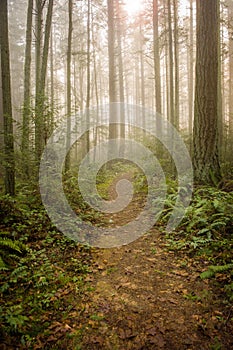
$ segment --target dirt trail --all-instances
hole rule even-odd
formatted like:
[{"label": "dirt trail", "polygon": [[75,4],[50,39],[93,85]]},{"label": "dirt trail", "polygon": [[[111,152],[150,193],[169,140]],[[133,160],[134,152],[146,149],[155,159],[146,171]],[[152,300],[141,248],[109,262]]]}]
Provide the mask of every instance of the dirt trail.
[{"label": "dirt trail", "polygon": [[[228,350],[233,349],[233,332],[232,315],[229,310],[229,306],[224,308],[220,303],[212,282],[207,280],[203,281],[199,276],[206,266],[205,262],[200,261],[168,251],[165,239],[156,229],[152,230],[142,237],[129,245],[118,248],[95,250],[94,255],[95,264],[92,275],[87,279],[93,288],[85,309],[84,314],[87,324],[82,337],[82,349],[125,350],[131,349],[136,350],[165,349],[169,350],[198,349]],[[122,216],[109,216],[112,225],[124,224],[133,215],[137,212],[142,200],[136,197]]]}]

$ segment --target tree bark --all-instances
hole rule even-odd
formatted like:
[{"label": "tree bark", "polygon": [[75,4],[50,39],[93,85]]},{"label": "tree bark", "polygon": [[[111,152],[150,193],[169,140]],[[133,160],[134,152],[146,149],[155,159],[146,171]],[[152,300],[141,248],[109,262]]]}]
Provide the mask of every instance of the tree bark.
[{"label": "tree bark", "polygon": [[54,95],[55,97],[54,90],[54,47],[53,34],[53,30],[51,26],[51,31],[50,50],[50,95],[51,113],[50,126],[49,130],[51,134],[52,133],[54,128],[54,110],[55,112],[54,105]]},{"label": "tree bark", "polygon": [[66,82],[67,80],[66,87],[66,92],[67,114],[67,127],[66,146],[67,152],[65,164],[65,171],[67,172],[70,168],[70,150],[69,152],[71,145],[71,60],[72,38],[72,34],[73,26],[72,19],[73,1],[69,0],[68,5],[69,20],[68,33],[68,38],[67,57],[67,61]]},{"label": "tree bark", "polygon": [[[122,103],[120,111],[120,136],[121,138],[125,138],[125,111],[124,107],[125,97],[124,74],[123,64],[122,49],[122,29],[120,5],[119,0],[117,0],[117,38],[118,58],[118,64],[119,82],[119,86],[120,102]],[[121,152],[121,156],[125,155],[124,154],[124,150],[122,148]]]},{"label": "tree bark", "polygon": [[219,160],[218,139],[218,130],[219,126],[218,117],[218,67],[219,61],[218,54],[219,32],[218,28],[219,18],[219,0],[197,0],[197,24],[196,69],[195,101],[194,116],[193,147],[194,154],[193,155],[194,179],[197,183],[215,185],[220,181],[221,177]]},{"label": "tree bark", "polygon": [[115,59],[115,31],[114,4],[114,0],[109,0],[107,1],[108,7],[108,45],[109,67],[109,93],[110,109],[109,114],[110,112],[109,121],[109,139],[115,139],[117,136],[117,125],[114,123],[116,122],[115,109],[113,103],[116,102],[116,82]]},{"label": "tree bark", "polygon": [[90,125],[90,119],[89,110],[90,106],[91,90],[91,66],[90,68],[91,63],[91,59],[90,55],[91,55],[90,49],[91,41],[91,25],[90,27],[91,21],[91,0],[88,0],[87,27],[87,82],[86,101],[86,122],[87,126],[86,137],[86,153],[88,153],[90,148],[90,129],[89,131]]},{"label": "tree bark", "polygon": [[233,79],[233,3],[230,1],[228,1],[228,27],[229,47],[229,136],[228,134],[229,140],[229,152],[232,157],[233,147],[233,140],[232,142],[233,136],[233,83],[232,85]]},{"label": "tree bark", "polygon": [[39,164],[40,159],[47,136],[45,132],[44,108],[45,96],[45,85],[48,61],[49,43],[51,32],[52,17],[53,5],[53,0],[49,0],[45,26],[44,43],[42,57],[41,56],[41,50],[42,42],[41,38],[42,32],[42,22],[43,8],[44,4],[41,0],[37,0],[37,26],[36,49],[36,101],[35,110],[36,114],[35,123],[35,146],[36,160]]},{"label": "tree bark", "polygon": [[31,57],[32,35],[32,28],[33,0],[29,0],[28,3],[27,18],[26,41],[25,53],[24,74],[24,92],[23,115],[23,119],[22,136],[21,147],[23,166],[23,171],[27,178],[29,177],[29,165],[28,161],[29,153],[29,128],[31,111],[30,100],[31,88],[30,90],[31,80]]},{"label": "tree bark", "polygon": [[1,129],[0,136],[0,172],[0,176],[5,177],[3,176],[4,172],[3,158],[4,154],[4,125],[3,108],[3,103],[2,86],[2,81],[1,64],[1,53],[0,55],[0,131]]},{"label": "tree bark", "polygon": [[173,44],[172,25],[171,5],[171,0],[169,0],[167,1],[168,5],[168,28],[169,44],[168,42],[169,48],[169,94],[170,98],[169,101],[170,117],[170,121],[174,126],[175,124],[175,120],[174,101],[174,72],[173,65],[174,67],[173,58]]},{"label": "tree bark", "polygon": [[188,126],[189,134],[191,137],[193,130],[193,125],[194,95],[194,35],[193,6],[193,0],[190,0],[190,26],[189,43],[188,64],[188,78],[189,98],[189,113]]},{"label": "tree bark", "polygon": [[42,34],[42,17],[43,11],[42,0],[36,0],[36,27],[35,50],[35,54],[36,56],[35,61],[35,65],[36,73],[35,71],[36,79],[36,85],[35,108],[35,155],[36,161],[38,161],[39,162],[42,150],[42,146],[41,137],[42,127],[41,122],[42,124],[42,118],[40,104],[41,99],[40,92],[41,67],[41,56]]},{"label": "tree bark", "polygon": [[160,51],[159,38],[159,33],[158,26],[159,28],[158,13],[158,0],[153,0],[153,40],[154,50],[153,48],[154,54],[154,65],[155,85],[155,91],[156,107],[156,111],[160,114],[162,114],[162,108],[161,89],[161,82],[160,61],[160,54],[159,49]]},{"label": "tree bark", "polygon": [[174,124],[178,131],[179,129],[180,120],[179,111],[180,104],[179,97],[179,44],[178,39],[179,41],[178,24],[178,15],[177,0],[173,0],[174,16],[174,56],[175,76],[175,91],[174,89],[175,95],[175,103],[174,110],[175,114],[174,119]]},{"label": "tree bark", "polygon": [[2,88],[2,95],[3,101],[2,105],[3,109],[4,129],[4,151],[5,185],[5,190],[6,194],[15,195],[15,170],[14,149],[13,126],[12,110],[11,93],[10,59],[9,47],[8,30],[8,7],[7,0],[2,0],[0,8],[0,35],[1,57],[1,66]]}]

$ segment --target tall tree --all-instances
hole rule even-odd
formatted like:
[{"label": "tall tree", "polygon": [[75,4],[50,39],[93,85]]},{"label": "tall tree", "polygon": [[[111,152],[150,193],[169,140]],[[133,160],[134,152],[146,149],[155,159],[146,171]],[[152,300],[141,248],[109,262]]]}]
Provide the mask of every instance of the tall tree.
[{"label": "tall tree", "polygon": [[219,2],[218,11],[219,11],[218,16],[218,67],[218,97],[217,102],[218,100],[218,142],[219,156],[220,162],[223,157],[223,129],[223,124],[224,120],[223,115],[223,104],[222,91],[222,87],[224,86],[222,82],[222,67],[221,50],[223,46],[222,39],[220,21],[220,15],[221,17],[220,10],[220,4]]},{"label": "tall tree", "polygon": [[2,0],[0,8],[0,35],[1,57],[1,66],[2,88],[2,101],[4,125],[4,139],[5,157],[4,161],[5,173],[5,192],[11,195],[15,195],[15,170],[14,149],[13,126],[12,110],[11,93],[10,59],[9,47],[8,30],[8,5],[7,0]]},{"label": "tall tree", "polygon": [[153,0],[153,41],[154,49],[153,47],[154,55],[154,64],[155,84],[155,88],[156,106],[156,110],[160,115],[162,112],[162,108],[161,87],[161,81],[160,62],[160,58],[159,31],[159,23],[158,18],[159,20],[158,11],[158,0]]},{"label": "tall tree", "polygon": [[228,27],[229,47],[229,141],[230,139],[229,145],[230,149],[230,153],[232,156],[233,148],[233,144],[232,140],[233,134],[233,84],[232,86],[233,78],[233,2],[229,0],[227,1],[228,7]]},{"label": "tall tree", "polygon": [[90,125],[90,115],[89,110],[90,106],[91,90],[91,0],[88,0],[87,17],[87,82],[86,101],[86,121],[87,125],[86,138],[86,151],[88,154],[90,147],[90,133],[89,129]]},{"label": "tall tree", "polygon": [[28,0],[27,20],[26,39],[25,55],[24,72],[24,91],[23,114],[23,118],[22,137],[21,146],[23,162],[23,169],[24,173],[28,178],[29,174],[29,166],[28,162],[29,150],[29,127],[31,110],[30,105],[30,96],[31,92],[30,89],[31,67],[31,57],[32,35],[32,28],[33,6],[33,0]]},{"label": "tall tree", "polygon": [[43,10],[46,1],[38,0],[36,2],[37,17],[36,44],[36,93],[35,110],[36,114],[35,123],[35,147],[36,159],[39,163],[43,149],[46,137],[45,132],[44,108],[45,96],[45,86],[47,69],[49,48],[49,44],[51,32],[52,17],[53,5],[53,0],[49,0],[45,26],[43,45],[43,51],[42,48],[42,26]]},{"label": "tall tree", "polygon": [[179,114],[179,105],[180,107],[179,98],[179,79],[180,81],[179,74],[179,43],[178,36],[179,38],[178,23],[178,7],[177,0],[173,0],[174,18],[174,56],[175,76],[175,91],[174,89],[175,95],[175,106],[174,110],[175,114],[174,121],[176,128],[179,130],[180,119]]},{"label": "tall tree", "polygon": [[[4,152],[4,126],[3,109],[3,105],[2,88],[2,82],[1,65],[1,53],[0,55],[0,131],[0,159],[2,159]],[[2,160],[0,163],[0,174],[3,174],[4,172],[4,168]]]},{"label": "tall tree", "polygon": [[215,185],[220,181],[221,176],[219,160],[218,139],[218,130],[219,126],[218,117],[218,76],[219,71],[218,69],[219,59],[218,55],[219,51],[219,0],[197,0],[197,33],[196,56],[196,74],[195,97],[194,120],[193,143],[193,153],[194,178],[197,183]]},{"label": "tall tree", "polygon": [[192,135],[193,127],[193,121],[194,91],[194,27],[193,4],[193,0],[190,0],[190,15],[189,38],[189,42],[188,63],[188,78],[189,98],[189,120],[188,125],[189,135]]},{"label": "tall tree", "polygon": [[110,118],[109,123],[110,121],[109,130],[109,139],[115,139],[117,136],[117,128],[116,124],[113,123],[117,120],[115,120],[114,107],[113,103],[116,102],[116,64],[115,53],[115,19],[114,2],[113,0],[109,0],[107,1],[108,7],[108,45],[109,67],[109,89],[110,111]]},{"label": "tall tree", "polygon": [[70,152],[69,152],[71,144],[71,92],[71,57],[72,51],[71,53],[72,45],[72,35],[73,25],[72,21],[73,1],[69,0],[68,5],[69,20],[68,33],[68,37],[67,58],[67,70],[66,75],[67,85],[66,90],[67,88],[66,94],[67,94],[66,98],[67,106],[67,129],[66,144],[66,148],[68,152],[66,158],[65,167],[65,171],[68,171],[70,167]]},{"label": "tall tree", "polygon": [[[118,64],[119,82],[119,86],[120,102],[122,103],[120,111],[120,137],[123,138],[125,137],[125,112],[124,107],[125,97],[124,76],[123,65],[122,44],[123,23],[121,22],[123,21],[121,9],[119,0],[116,1],[117,7],[117,15],[116,19],[117,25],[117,48]],[[124,151],[122,148],[122,152],[121,154],[123,157],[123,153]]]},{"label": "tall tree", "polygon": [[51,111],[50,130],[52,133],[54,126],[54,108],[55,98],[54,87],[55,89],[54,82],[54,47],[53,32],[53,28],[51,28],[51,32],[50,49],[50,97]]},{"label": "tall tree", "polygon": [[169,106],[170,114],[169,112],[170,117],[170,121],[174,126],[175,124],[175,119],[174,100],[174,72],[173,53],[173,43],[172,24],[172,17],[171,0],[167,0],[168,12],[168,35],[169,55]]},{"label": "tall tree", "polygon": [[42,136],[41,138],[42,130],[42,115],[40,105],[41,102],[40,89],[41,63],[41,57],[42,35],[42,25],[43,5],[42,0],[36,0],[36,18],[35,41],[35,68],[36,72],[35,77],[36,77],[35,88],[35,110],[36,114],[35,123],[35,152],[36,158],[39,162],[42,150]]}]

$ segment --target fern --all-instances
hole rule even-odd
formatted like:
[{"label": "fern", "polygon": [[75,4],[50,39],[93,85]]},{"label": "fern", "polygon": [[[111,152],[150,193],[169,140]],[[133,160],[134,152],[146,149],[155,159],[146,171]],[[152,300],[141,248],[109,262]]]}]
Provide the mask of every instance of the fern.
[{"label": "fern", "polygon": [[203,272],[200,276],[203,279],[205,279],[213,277],[218,273],[225,273],[226,271],[233,270],[233,263],[228,264],[219,266],[209,266],[208,270]]},{"label": "fern", "polygon": [[13,305],[5,310],[3,319],[3,323],[5,323],[5,325],[9,326],[12,331],[16,331],[24,325],[27,320],[28,322],[29,318],[27,316],[23,315],[22,314],[22,306],[20,305]]},{"label": "fern", "polygon": [[226,287],[224,288],[226,292],[229,297],[230,301],[232,301],[233,299],[233,282],[224,286]]},{"label": "fern", "polygon": [[20,241],[14,240],[11,238],[6,236],[10,236],[8,232],[0,232],[0,270],[5,270],[9,269],[10,266],[15,264],[23,254],[25,252],[26,248]]},{"label": "fern", "polygon": [[1,256],[0,257],[0,271],[7,270],[8,270],[8,268],[6,264],[3,260]]},{"label": "fern", "polygon": [[5,239],[0,239],[0,248],[1,250],[5,248],[5,249],[12,250],[16,252],[21,253],[21,249],[19,245],[17,245],[19,244],[10,239],[4,238]]},{"label": "fern", "polygon": [[194,235],[192,242],[190,242],[190,246],[194,248],[195,249],[201,246],[203,246],[210,242],[211,241],[211,237],[204,238],[204,239],[199,237],[195,237]]},{"label": "fern", "polygon": [[204,228],[200,230],[197,232],[197,235],[201,235],[206,234],[208,235],[210,232],[209,228]]}]

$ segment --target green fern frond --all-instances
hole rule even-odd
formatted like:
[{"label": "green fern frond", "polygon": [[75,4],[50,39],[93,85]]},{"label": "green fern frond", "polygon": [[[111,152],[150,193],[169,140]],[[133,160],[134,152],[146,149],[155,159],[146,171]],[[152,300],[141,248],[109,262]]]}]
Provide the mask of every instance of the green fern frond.
[{"label": "green fern frond", "polygon": [[22,252],[20,247],[19,244],[18,244],[12,240],[8,238],[0,238],[0,247],[1,251],[3,249],[10,249],[14,251],[16,251],[20,253]]},{"label": "green fern frond", "polygon": [[11,274],[11,278],[14,277],[19,278],[17,277],[21,277],[23,273],[27,270],[27,268],[24,264],[23,266],[20,266],[14,269]]},{"label": "green fern frond", "polygon": [[0,235],[0,269],[3,270],[7,270],[10,265],[14,265],[20,258],[22,255],[25,250],[26,252],[26,246],[21,242],[5,236],[10,234],[8,233],[10,232],[1,232]]},{"label": "green fern frond", "polygon": [[233,263],[228,264],[219,266],[209,266],[208,270],[201,273],[200,277],[203,279],[211,278],[211,277],[215,276],[215,274],[219,273],[223,273],[230,270],[233,270]]},{"label": "green fern frond", "polygon": [[4,261],[3,260],[1,256],[0,257],[0,271],[7,270],[8,270],[8,268]]}]

